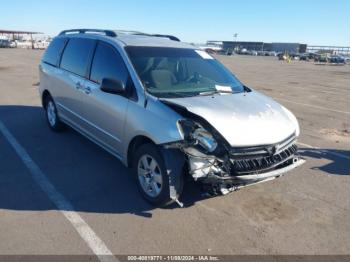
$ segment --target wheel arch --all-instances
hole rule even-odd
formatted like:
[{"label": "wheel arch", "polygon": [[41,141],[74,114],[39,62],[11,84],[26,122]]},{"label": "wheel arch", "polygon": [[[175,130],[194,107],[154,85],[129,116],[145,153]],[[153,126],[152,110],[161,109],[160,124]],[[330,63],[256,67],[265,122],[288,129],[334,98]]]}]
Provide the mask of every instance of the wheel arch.
[{"label": "wheel arch", "polygon": [[168,186],[167,192],[167,201],[162,204],[168,205],[174,201],[182,207],[184,205],[178,200],[181,194],[183,189],[184,179],[184,169],[186,160],[184,154],[179,149],[175,148],[168,148],[164,146],[155,143],[154,141],[147,137],[142,135],[140,135],[133,138],[129,144],[127,156],[127,162],[129,167],[136,169],[134,172],[137,173],[137,165],[134,167],[133,154],[140,146],[147,144],[152,144],[157,148],[161,158],[164,163],[165,172],[163,175],[166,177]]},{"label": "wheel arch", "polygon": [[142,135],[138,135],[131,140],[128,146],[127,153],[127,159],[126,163],[128,167],[132,167],[133,157],[134,152],[141,146],[148,143],[153,144],[157,146],[157,145],[153,140],[146,136]]},{"label": "wheel arch", "polygon": [[44,108],[46,105],[46,100],[51,97],[52,97],[49,91],[47,89],[43,91],[41,99],[42,105]]}]

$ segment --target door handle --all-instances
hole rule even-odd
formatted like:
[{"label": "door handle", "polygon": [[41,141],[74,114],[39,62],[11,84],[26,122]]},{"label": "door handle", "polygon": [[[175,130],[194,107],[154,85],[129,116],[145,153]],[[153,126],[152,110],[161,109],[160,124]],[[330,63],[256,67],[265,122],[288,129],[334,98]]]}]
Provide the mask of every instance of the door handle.
[{"label": "door handle", "polygon": [[90,94],[91,92],[91,88],[90,87],[86,87],[85,86],[84,91],[86,94]]},{"label": "door handle", "polygon": [[77,90],[83,89],[82,88],[82,86],[80,82],[77,82],[75,86]]}]

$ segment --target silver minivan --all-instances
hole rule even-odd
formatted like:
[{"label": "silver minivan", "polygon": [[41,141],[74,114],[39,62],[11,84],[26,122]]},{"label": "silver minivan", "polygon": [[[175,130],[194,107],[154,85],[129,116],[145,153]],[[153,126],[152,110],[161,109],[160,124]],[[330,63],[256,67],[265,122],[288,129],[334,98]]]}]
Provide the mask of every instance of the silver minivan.
[{"label": "silver minivan", "polygon": [[62,131],[67,124],[118,158],[127,166],[133,169],[140,193],[146,200],[155,205],[164,205],[174,202],[182,205],[179,199],[183,189],[185,176],[201,183],[205,191],[211,195],[226,194],[246,186],[274,179],[303,164],[304,160],[297,155],[296,141],[300,132],[298,121],[290,111],[272,99],[244,85],[236,77],[211,55],[170,35],[148,34],[136,32],[85,29],[66,30],[54,38],[44,55],[39,67],[40,75],[40,94],[49,127],[54,131]]}]

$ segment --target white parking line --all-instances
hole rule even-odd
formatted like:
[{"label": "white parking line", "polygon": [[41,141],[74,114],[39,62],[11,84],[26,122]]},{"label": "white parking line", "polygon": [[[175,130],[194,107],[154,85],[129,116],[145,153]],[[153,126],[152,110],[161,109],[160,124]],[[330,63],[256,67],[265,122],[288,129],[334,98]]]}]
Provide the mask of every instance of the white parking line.
[{"label": "white parking line", "polygon": [[319,109],[322,110],[335,112],[339,113],[348,114],[350,115],[350,112],[346,111],[338,110],[324,107],[320,106],[312,105],[304,103],[297,102],[286,99],[281,98],[277,97],[273,97],[277,100],[285,101],[286,102],[295,104],[300,105],[307,106],[313,108]]},{"label": "white parking line", "polygon": [[350,156],[348,156],[344,154],[339,153],[330,151],[328,150],[320,149],[322,148],[312,146],[304,143],[298,142],[296,143],[300,145],[308,148],[317,150],[317,151],[332,155],[343,158],[349,160],[350,160]]},{"label": "white parking line", "polygon": [[93,252],[98,257],[100,261],[118,261],[104,243],[89,226],[78,213],[74,211],[72,204],[59,192],[56,189],[39,167],[31,158],[25,150],[0,120],[0,130],[30,172],[33,179],[47,195],[51,201],[55,204],[57,208],[69,221]]}]

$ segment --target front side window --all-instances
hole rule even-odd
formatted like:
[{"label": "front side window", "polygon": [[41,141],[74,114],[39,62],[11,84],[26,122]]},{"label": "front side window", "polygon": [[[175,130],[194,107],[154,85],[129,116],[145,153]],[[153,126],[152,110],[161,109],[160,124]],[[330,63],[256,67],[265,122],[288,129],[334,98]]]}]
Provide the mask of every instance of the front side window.
[{"label": "front side window", "polygon": [[95,41],[91,39],[73,38],[69,40],[69,41],[64,51],[61,62],[61,68],[81,76],[84,77],[86,76],[89,60],[95,45]]},{"label": "front side window", "polygon": [[238,79],[219,62],[204,51],[191,49],[179,48],[153,47],[137,47],[129,46],[126,50],[145,88],[152,94],[158,97],[178,97],[202,95],[214,92],[224,92],[237,93],[244,92],[244,87]]},{"label": "front side window", "polygon": [[126,86],[129,74],[127,69],[122,58],[118,52],[114,48],[107,44],[101,42],[97,46],[91,68],[90,80],[95,82],[101,84],[103,78],[107,78],[115,80],[119,80]]},{"label": "front side window", "polygon": [[46,63],[51,64],[49,65],[57,66],[59,58],[67,40],[64,38],[55,38],[50,44],[45,52],[45,53],[42,60]]}]

